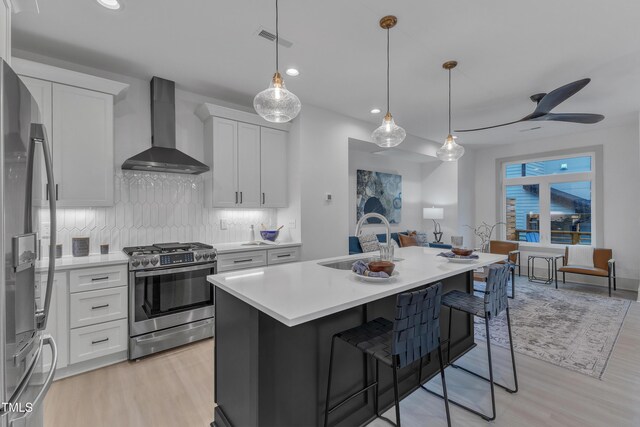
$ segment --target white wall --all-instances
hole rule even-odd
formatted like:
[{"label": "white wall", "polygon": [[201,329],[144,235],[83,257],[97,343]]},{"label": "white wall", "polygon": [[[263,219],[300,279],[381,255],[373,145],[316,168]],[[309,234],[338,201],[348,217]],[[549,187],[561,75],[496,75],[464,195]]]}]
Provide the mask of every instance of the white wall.
[{"label": "white wall", "polygon": [[[625,288],[637,290],[640,277],[640,266],[637,255],[640,251],[640,229],[639,225],[640,199],[637,195],[637,187],[640,182],[640,162],[639,125],[635,122],[627,125],[583,132],[575,134],[486,149],[478,150],[475,175],[476,211],[475,209],[476,222],[485,221],[491,223],[498,221],[500,216],[496,208],[497,187],[496,178],[496,159],[527,155],[601,145],[603,149],[603,194],[598,196],[603,198],[604,241],[599,246],[612,248],[617,262],[618,285]],[[527,253],[523,253],[525,267]],[[585,280],[576,276],[573,280]]]},{"label": "white wall", "polygon": [[[356,217],[356,200],[357,170],[365,170],[402,175],[402,200],[401,223],[391,225],[392,232],[411,230],[422,230],[422,174],[421,169],[423,164],[400,159],[392,158],[364,152],[351,149],[349,154],[349,235],[355,235]],[[382,225],[366,225],[367,232],[382,233],[387,229]]]}]

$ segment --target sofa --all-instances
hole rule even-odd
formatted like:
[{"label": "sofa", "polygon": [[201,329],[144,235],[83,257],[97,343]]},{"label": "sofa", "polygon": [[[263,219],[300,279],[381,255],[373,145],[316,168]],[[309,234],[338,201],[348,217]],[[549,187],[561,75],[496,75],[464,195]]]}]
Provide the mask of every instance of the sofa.
[{"label": "sofa", "polygon": [[[354,236],[349,236],[349,253],[350,255],[363,253],[358,237]],[[452,246],[447,244],[441,243],[429,243],[429,247],[439,248],[444,249],[452,249]],[[381,243],[386,243],[386,233],[377,234],[378,241]],[[398,233],[391,233],[391,237],[400,247],[400,243]]]}]

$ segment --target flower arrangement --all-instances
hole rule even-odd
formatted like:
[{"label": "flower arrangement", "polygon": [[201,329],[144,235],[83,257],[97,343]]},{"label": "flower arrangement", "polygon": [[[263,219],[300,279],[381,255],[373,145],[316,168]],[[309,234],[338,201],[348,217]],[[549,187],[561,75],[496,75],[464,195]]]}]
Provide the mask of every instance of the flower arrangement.
[{"label": "flower arrangement", "polygon": [[506,225],[504,222],[498,222],[492,225],[490,225],[483,221],[481,225],[474,227],[468,225],[464,225],[471,229],[474,233],[481,241],[481,251],[486,253],[489,249],[489,244],[492,237],[493,232],[496,227],[501,224]]}]

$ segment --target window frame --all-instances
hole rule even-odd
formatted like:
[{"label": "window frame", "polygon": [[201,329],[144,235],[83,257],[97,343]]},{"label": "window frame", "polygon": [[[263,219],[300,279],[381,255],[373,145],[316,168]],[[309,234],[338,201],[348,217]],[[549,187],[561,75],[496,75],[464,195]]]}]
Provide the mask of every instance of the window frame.
[{"label": "window frame", "polygon": [[[567,244],[551,243],[551,184],[574,182],[590,182],[591,188],[591,244],[579,246],[598,247],[600,231],[598,202],[599,196],[598,191],[598,151],[580,151],[562,154],[549,154],[532,157],[512,158],[501,161],[499,172],[500,179],[499,204],[500,208],[499,221],[506,223],[507,208],[506,193],[507,186],[520,185],[539,185],[539,226],[540,242],[533,242],[513,241],[525,246],[544,248],[564,248]],[[577,157],[591,157],[591,172],[571,172],[556,174],[507,178],[506,173],[507,166],[517,164],[567,159]],[[497,236],[506,240],[506,228],[501,226]]]}]

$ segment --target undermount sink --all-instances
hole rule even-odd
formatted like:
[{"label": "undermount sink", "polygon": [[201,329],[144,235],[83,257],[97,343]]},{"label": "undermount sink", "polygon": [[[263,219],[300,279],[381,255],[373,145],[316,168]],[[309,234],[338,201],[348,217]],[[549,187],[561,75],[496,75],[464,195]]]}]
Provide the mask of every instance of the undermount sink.
[{"label": "undermount sink", "polygon": [[[354,262],[362,260],[367,263],[381,259],[378,257],[365,257],[367,258],[347,259],[341,260],[325,263],[319,263],[319,265],[330,268],[341,270],[351,270]],[[403,258],[393,258],[393,262],[398,262],[403,260]]]}]

